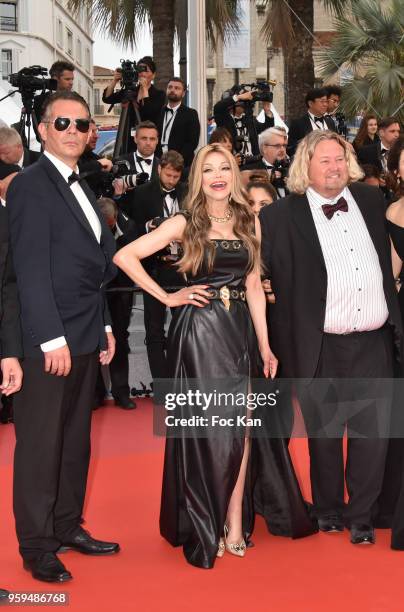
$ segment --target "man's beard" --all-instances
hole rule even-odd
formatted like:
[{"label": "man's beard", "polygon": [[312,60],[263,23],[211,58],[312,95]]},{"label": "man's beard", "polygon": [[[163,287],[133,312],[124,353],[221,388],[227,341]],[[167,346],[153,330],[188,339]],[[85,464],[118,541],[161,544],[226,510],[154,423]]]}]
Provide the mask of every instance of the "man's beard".
[{"label": "man's beard", "polygon": [[168,101],[173,102],[180,102],[182,98],[181,97],[174,94],[172,94],[167,96]]}]

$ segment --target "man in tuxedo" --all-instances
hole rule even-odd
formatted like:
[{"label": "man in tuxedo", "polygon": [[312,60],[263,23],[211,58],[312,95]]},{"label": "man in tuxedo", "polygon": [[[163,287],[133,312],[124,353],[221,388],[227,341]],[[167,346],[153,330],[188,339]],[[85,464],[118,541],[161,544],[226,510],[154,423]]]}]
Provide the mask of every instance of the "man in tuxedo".
[{"label": "man in tuxedo", "polygon": [[186,93],[186,86],[182,79],[178,77],[172,77],[168,83],[166,92],[167,98],[167,103],[162,112],[157,126],[159,131],[160,139],[160,143],[157,153],[160,157],[162,153],[166,152],[169,150],[174,150],[181,154],[184,159],[185,167],[190,167],[194,157],[194,152],[198,145],[200,134],[200,125],[197,111],[188,107],[183,104],[183,99]]},{"label": "man in tuxedo", "polygon": [[18,165],[22,169],[27,167],[36,161],[40,156],[39,152],[32,151],[23,147],[21,136],[19,134],[14,128],[4,127],[0,127],[0,166]]},{"label": "man in tuxedo", "polygon": [[[128,108],[128,136],[130,139],[130,130],[138,123],[146,121],[150,121],[157,125],[165,102],[165,95],[164,91],[157,89],[152,83],[156,75],[157,66],[150,56],[145,56],[138,61],[137,66],[137,72],[138,80],[133,90],[121,89],[115,92],[115,88],[122,79],[122,68],[117,68],[114,73],[113,79],[103,92],[102,100],[104,103],[114,105],[119,103]],[[135,148],[130,141],[124,143],[125,151],[131,151]]]},{"label": "man in tuxedo", "polygon": [[56,555],[57,550],[73,549],[84,554],[109,554],[119,551],[119,544],[95,540],[81,526],[90,454],[90,425],[98,362],[109,364],[114,354],[114,342],[104,298],[104,285],[113,278],[116,271],[112,261],[115,248],[113,236],[98,210],[93,194],[85,182],[79,182],[77,163],[87,142],[90,114],[86,101],[76,93],[62,91],[48,97],[39,128],[45,151],[40,160],[15,177],[7,193],[12,248],[21,306],[24,384],[14,403],[16,442],[14,465],[14,510],[19,547],[25,568],[37,579],[48,582],[63,582],[73,577]]},{"label": "man in tuxedo", "polygon": [[[180,210],[186,191],[186,185],[179,183],[184,166],[183,156],[174,151],[169,151],[161,157],[158,178],[136,188],[133,193],[131,204],[127,209],[128,216],[135,220],[140,235],[144,234],[153,230],[165,219],[174,215]],[[164,324],[166,315],[166,306],[148,293],[144,291],[144,321],[146,333],[146,343],[150,368],[153,380],[167,378],[168,374],[166,361]],[[143,261],[145,267],[149,274],[162,286],[173,287],[184,285],[184,279],[176,270],[173,264],[178,260],[178,246],[175,242],[170,247]]]},{"label": "man in tuxedo", "polygon": [[336,85],[325,86],[327,97],[327,111],[324,117],[330,119],[333,121],[336,131],[338,127],[337,122],[335,115],[339,106],[341,98],[342,92],[341,88]]},{"label": "man in tuxedo", "polygon": [[250,91],[242,91],[240,93],[226,96],[215,104],[214,109],[214,116],[217,127],[224,127],[230,132],[233,142],[233,150],[241,153],[245,155],[259,155],[258,139],[252,112],[246,112],[245,103],[249,104],[253,104],[253,93]]},{"label": "man in tuxedo", "polygon": [[[385,231],[384,202],[379,190],[359,182],[361,173],[349,146],[342,137],[333,132],[316,130],[306,136],[299,145],[290,170],[288,186],[292,194],[261,210],[263,264],[268,270],[276,300],[271,307],[270,329],[271,345],[281,364],[283,376],[294,379],[309,438],[313,500],[320,530],[327,532],[342,532],[345,525],[351,528],[351,543],[373,543],[372,510],[381,489],[388,439],[394,352],[401,358],[402,326],[391,262],[389,239]],[[342,437],[346,426],[348,435],[348,452],[345,477],[350,500],[344,508],[344,469]]]},{"label": "man in tuxedo", "polygon": [[[7,397],[20,390],[22,382],[22,370],[18,359],[22,357],[22,347],[17,286],[9,244],[9,232],[7,212],[5,207],[0,204],[0,332],[0,362],[2,378],[0,389],[2,395]],[[0,602],[7,599],[9,593],[4,589],[0,589]]]},{"label": "man in tuxedo", "polygon": [[270,127],[259,135],[259,146],[262,159],[256,162],[242,166],[241,170],[250,170],[259,169],[266,170],[270,181],[276,190],[279,197],[284,197],[287,193],[286,183],[285,181],[289,166],[289,161],[286,152],[288,138],[285,130],[278,127]]},{"label": "man in tuxedo", "polygon": [[304,136],[312,131],[321,130],[328,130],[337,131],[333,119],[327,117],[328,107],[327,91],[324,87],[320,89],[316,88],[311,90],[306,94],[305,101],[307,109],[307,113],[301,117],[292,121],[289,131],[288,152],[288,156],[293,156],[300,141]]},{"label": "man in tuxedo", "polygon": [[361,164],[370,164],[376,166],[384,176],[387,172],[387,160],[389,151],[400,135],[400,124],[396,117],[391,116],[382,118],[379,122],[379,134],[380,140],[374,144],[362,147],[358,150],[358,158]]},{"label": "man in tuxedo", "polygon": [[[122,408],[128,410],[136,408],[136,403],[130,398],[129,375],[129,361],[128,356],[130,351],[128,341],[129,335],[128,330],[132,310],[133,294],[130,289],[135,284],[122,270],[118,269],[118,275],[107,285],[106,295],[112,322],[112,329],[116,342],[115,354],[109,365],[109,370],[111,381],[111,392],[116,404]],[[118,208],[116,202],[109,198],[99,198],[98,205],[115,239],[117,250],[124,247],[139,236],[134,222],[123,214]],[[97,383],[96,397],[98,406],[103,404],[106,391],[100,368]],[[129,291],[118,291],[123,288],[129,288]]]}]

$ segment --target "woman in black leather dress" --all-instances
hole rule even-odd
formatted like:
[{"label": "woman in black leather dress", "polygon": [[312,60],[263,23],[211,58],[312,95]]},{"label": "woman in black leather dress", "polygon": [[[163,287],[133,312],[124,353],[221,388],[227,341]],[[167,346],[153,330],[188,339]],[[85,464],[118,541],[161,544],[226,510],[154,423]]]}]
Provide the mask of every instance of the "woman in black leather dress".
[{"label": "woman in black leather dress", "polygon": [[[395,396],[392,430],[398,437],[390,440],[386,464],[385,477],[379,503],[380,521],[382,527],[391,525],[392,529],[391,547],[398,550],[404,550],[404,425],[402,417],[404,370],[398,373],[400,379]],[[393,273],[397,280],[402,280],[402,268],[404,260],[404,136],[401,136],[391,148],[388,159],[388,165],[390,186],[398,198],[395,202],[390,205],[386,213],[388,229],[392,244],[392,251]],[[404,324],[404,288],[401,281],[401,285],[398,296],[402,318]]]},{"label": "woman in black leather dress", "polygon": [[[176,308],[169,331],[168,361],[172,368],[171,374],[177,388],[186,389],[191,381],[224,380],[246,394],[250,389],[250,379],[261,375],[275,377],[278,362],[269,347],[265,314],[265,299],[260,280],[259,248],[260,228],[245,198],[237,167],[231,154],[218,144],[202,148],[195,159],[190,173],[190,187],[185,211],[167,220],[157,229],[118,252],[113,260],[140,286],[168,306]],[[225,550],[240,557],[244,556],[254,523],[253,484],[258,482],[256,498],[266,519],[271,515],[271,530],[275,533],[297,537],[315,532],[300,493],[286,447],[282,440],[275,440],[273,446],[265,439],[260,446],[243,428],[240,436],[209,433],[203,437],[188,428],[175,438],[167,437],[164,469],[160,525],[161,534],[173,545],[182,545],[187,559],[193,566],[212,568],[216,558],[223,556]],[[188,286],[169,295],[148,276],[139,260],[160,250],[172,241],[182,241],[183,255],[178,268],[187,275]],[[226,418],[240,413],[240,406],[226,406]]]}]

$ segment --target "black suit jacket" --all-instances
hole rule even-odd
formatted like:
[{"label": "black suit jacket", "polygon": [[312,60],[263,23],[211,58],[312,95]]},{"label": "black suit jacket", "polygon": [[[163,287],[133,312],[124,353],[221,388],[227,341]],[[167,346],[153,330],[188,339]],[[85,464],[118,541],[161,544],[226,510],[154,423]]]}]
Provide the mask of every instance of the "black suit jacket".
[{"label": "black suit jacket", "polygon": [[[23,161],[23,165],[22,169],[26,168],[31,165],[39,159],[41,155],[41,153],[29,150],[24,147]],[[20,171],[20,167],[16,164],[9,164],[4,162],[0,160],[0,175],[2,178],[16,171]]]},{"label": "black suit jacket", "polygon": [[[165,92],[156,88],[153,84],[149,89],[149,96],[143,100],[139,106],[139,114],[142,122],[148,120],[156,124],[157,124],[160,116],[161,110],[165,103]],[[118,103],[121,103],[125,96],[126,91],[119,90],[109,96],[105,96],[106,88],[103,93],[102,100],[104,103],[114,105]],[[130,125],[135,125],[136,123],[133,106],[130,102],[129,107],[129,117]],[[135,99],[138,94],[135,93]]]},{"label": "black suit jacket", "polygon": [[11,357],[22,357],[22,344],[20,322],[20,312],[16,279],[13,266],[11,250],[9,240],[9,236],[8,215],[7,210],[4,206],[0,205],[0,358]]},{"label": "black suit jacket", "polygon": [[[129,161],[131,170],[134,174],[138,172],[135,166],[134,158],[135,152],[130,152],[119,156],[115,159],[120,160],[125,160]],[[152,165],[151,179],[157,178],[158,174],[158,167],[161,160],[154,154]]]},{"label": "black suit jacket", "polygon": [[104,285],[112,279],[116,272],[112,259],[115,251],[115,241],[98,208],[93,194],[84,181],[81,185],[100,220],[102,231],[101,240],[99,244],[79,204],[67,183],[53,164],[45,155],[38,162],[22,172],[12,182],[7,195],[7,206],[9,211],[11,240],[21,305],[24,356],[42,356],[40,344],[64,335],[73,356],[88,354],[106,346],[105,324],[110,323],[104,301]]},{"label": "black suit jacket", "polygon": [[[134,221],[125,216],[121,211],[118,210],[117,225],[122,233],[122,235],[115,239],[117,251],[138,238],[138,232]],[[120,287],[132,287],[134,283],[122,270],[118,268],[118,272],[114,279],[108,284],[108,289]]]},{"label": "black suit jacket", "polygon": [[[288,135],[288,144],[287,151],[289,156],[293,156],[296,150],[298,143],[309,133],[313,130],[312,124],[308,113],[303,116],[299,118],[292,121],[290,127]],[[336,128],[333,120],[329,117],[325,117],[325,121],[329,130],[336,132]]]},{"label": "black suit jacket", "polygon": [[383,167],[381,159],[381,142],[379,139],[376,143],[361,147],[357,152],[358,159],[361,164],[368,164],[373,165],[381,171],[379,172],[383,172]]},{"label": "black suit jacket", "polygon": [[[172,125],[168,142],[168,150],[175,150],[183,156],[186,167],[190,166],[194,157],[194,152],[198,145],[200,134],[200,124],[197,111],[182,104],[176,112]],[[166,105],[164,107],[159,118],[158,127],[160,138],[160,143],[163,133],[163,129]],[[162,152],[160,144],[157,153],[160,157]]]},{"label": "black suit jacket", "polygon": [[[322,342],[325,317],[327,286],[327,272],[319,240],[306,195],[291,194],[263,209],[260,214],[262,230],[262,253],[263,263],[269,274],[277,302],[271,306],[269,334],[272,348],[280,361],[284,377],[312,379],[318,364]],[[350,186],[350,190],[359,207],[378,255],[383,277],[384,291],[389,312],[389,322],[393,328],[397,354],[401,359],[402,347],[402,325],[391,262],[390,243],[385,227],[384,200],[378,189],[361,183],[355,183]]]}]

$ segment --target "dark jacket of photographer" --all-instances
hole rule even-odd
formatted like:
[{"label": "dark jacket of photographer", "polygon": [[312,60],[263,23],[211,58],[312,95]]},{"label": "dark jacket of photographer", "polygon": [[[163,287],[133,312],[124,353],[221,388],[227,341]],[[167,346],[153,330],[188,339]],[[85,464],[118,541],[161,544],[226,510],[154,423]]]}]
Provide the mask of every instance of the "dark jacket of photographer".
[{"label": "dark jacket of photographer", "polygon": [[[237,129],[233,118],[231,112],[235,104],[234,98],[230,96],[217,102],[214,107],[213,111],[215,120],[217,127],[225,127],[230,133],[232,137],[234,150],[236,150],[237,136]],[[259,153],[258,138],[254,123],[254,117],[252,113],[250,115],[248,112],[244,114],[244,122],[247,128],[250,144],[251,142],[251,149],[252,155],[258,155]]]},{"label": "dark jacket of photographer", "polygon": [[101,197],[103,194],[103,189],[105,173],[102,170],[101,164],[97,163],[100,156],[92,151],[85,151],[79,159],[78,164],[80,174],[87,173],[92,173],[88,176],[86,176],[86,182],[97,198]]},{"label": "dark jacket of photographer", "polygon": [[[162,189],[159,178],[157,177],[148,182],[127,193],[130,199],[125,207],[125,212],[129,217],[135,221],[139,236],[146,234],[146,223],[152,219],[164,217],[164,204],[165,194]],[[147,258],[142,262],[149,273],[159,264],[159,259],[162,252]],[[187,187],[185,183],[178,183],[176,187],[178,205],[180,210],[187,191]]]},{"label": "dark jacket of photographer", "polygon": [[[150,95],[138,104],[138,108],[141,121],[149,120],[156,124],[159,120],[162,109],[165,104],[166,97],[165,92],[151,85],[148,91]],[[108,96],[105,95],[106,89],[104,89],[102,100],[104,103],[114,105],[120,103],[124,100],[128,90],[121,89]],[[137,121],[133,105],[130,101],[128,108],[130,125],[136,125]],[[134,99],[136,100],[138,88],[133,91]]]}]

